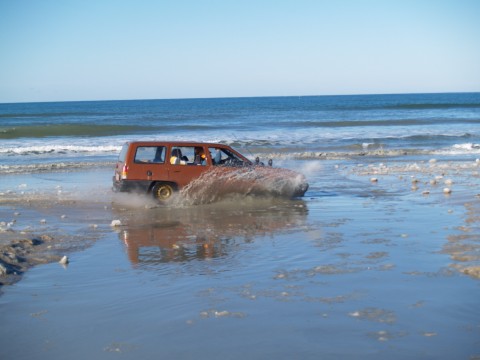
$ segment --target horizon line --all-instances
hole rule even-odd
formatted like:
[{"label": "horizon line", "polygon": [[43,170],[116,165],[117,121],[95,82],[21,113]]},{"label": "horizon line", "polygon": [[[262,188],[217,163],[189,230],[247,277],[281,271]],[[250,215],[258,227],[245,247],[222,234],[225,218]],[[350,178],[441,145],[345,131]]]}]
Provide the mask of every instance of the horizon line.
[{"label": "horizon line", "polygon": [[106,99],[62,100],[34,101],[24,101],[4,102],[0,102],[0,105],[21,104],[53,103],[62,103],[85,102],[106,102],[129,101],[155,101],[172,100],[176,101],[189,100],[203,100],[226,99],[240,99],[263,98],[289,98],[296,97],[300,98],[305,97],[331,97],[354,96],[377,96],[382,95],[386,96],[393,95],[418,95],[422,94],[426,95],[433,94],[473,94],[480,93],[480,91],[441,91],[439,92],[421,92],[389,93],[371,93],[349,94],[334,94],[312,95],[273,95],[251,96],[242,96],[196,97],[148,98],[113,99]]}]

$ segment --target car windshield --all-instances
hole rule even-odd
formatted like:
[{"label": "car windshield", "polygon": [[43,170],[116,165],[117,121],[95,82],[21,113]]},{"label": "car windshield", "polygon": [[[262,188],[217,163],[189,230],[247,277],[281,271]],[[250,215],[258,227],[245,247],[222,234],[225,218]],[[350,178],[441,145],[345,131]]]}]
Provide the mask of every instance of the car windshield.
[{"label": "car windshield", "polygon": [[244,166],[244,160],[231,151],[223,148],[209,148],[210,153],[212,158],[213,165],[218,166]]}]

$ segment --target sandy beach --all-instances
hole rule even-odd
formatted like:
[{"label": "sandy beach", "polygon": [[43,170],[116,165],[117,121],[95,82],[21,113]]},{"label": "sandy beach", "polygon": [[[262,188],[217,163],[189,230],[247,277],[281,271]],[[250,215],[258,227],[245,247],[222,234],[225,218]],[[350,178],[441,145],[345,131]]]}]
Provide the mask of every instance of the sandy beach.
[{"label": "sandy beach", "polygon": [[[480,357],[480,319],[478,310],[480,250],[479,161],[444,161],[425,159],[411,162],[361,158],[350,161],[318,160],[284,164],[305,172],[311,186],[303,200],[231,197],[210,204],[169,207],[159,206],[148,197],[111,193],[110,186],[111,169],[104,167],[76,172],[55,172],[3,176],[1,192],[2,293],[0,297],[2,358],[61,358],[67,350],[72,358],[98,357],[147,358],[154,356],[189,358],[196,356],[215,358],[263,358],[267,353],[278,358],[317,358],[320,353],[327,358],[455,358],[474,359]],[[28,348],[18,333],[29,334]],[[68,256],[69,264],[57,263],[64,256]]]}]

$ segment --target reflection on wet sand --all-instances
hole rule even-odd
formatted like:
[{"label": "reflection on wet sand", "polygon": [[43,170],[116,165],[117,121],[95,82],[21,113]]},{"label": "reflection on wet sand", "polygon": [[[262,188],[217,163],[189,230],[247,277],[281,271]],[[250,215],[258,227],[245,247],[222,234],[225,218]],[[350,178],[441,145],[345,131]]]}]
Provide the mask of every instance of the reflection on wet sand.
[{"label": "reflection on wet sand", "polygon": [[299,200],[295,201],[278,200],[268,202],[260,201],[253,204],[226,203],[184,208],[125,209],[114,209],[122,219],[123,226],[119,233],[119,238],[124,242],[130,261],[134,264],[149,264],[161,262],[180,262],[198,259],[207,259],[225,256],[236,248],[239,243],[252,241],[256,238],[294,229],[304,225],[308,211],[304,202]]},{"label": "reflection on wet sand", "polygon": [[461,272],[474,278],[480,279],[480,268],[479,264],[480,258],[480,245],[478,233],[480,232],[480,216],[478,215],[480,212],[480,203],[476,201],[463,204],[465,208],[465,216],[464,218],[465,224],[456,228],[456,234],[450,234],[447,238],[447,242],[443,247],[443,252],[450,255],[451,259],[455,262],[450,266],[457,269]]}]

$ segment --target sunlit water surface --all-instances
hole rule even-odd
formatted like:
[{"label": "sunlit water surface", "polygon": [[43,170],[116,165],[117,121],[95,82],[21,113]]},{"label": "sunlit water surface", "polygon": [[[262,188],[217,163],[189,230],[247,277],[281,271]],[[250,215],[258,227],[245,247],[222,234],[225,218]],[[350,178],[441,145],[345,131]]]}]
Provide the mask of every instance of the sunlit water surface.
[{"label": "sunlit water surface", "polygon": [[[55,263],[37,267],[29,271],[21,282],[5,290],[0,299],[0,359],[118,359],[199,359],[291,359],[386,358],[467,359],[480,353],[479,282],[450,268],[450,257],[441,251],[448,238],[463,221],[461,211],[450,211],[433,197],[428,198],[350,177],[342,178],[332,164],[327,163],[312,170],[309,175],[311,188],[303,200],[262,199],[227,199],[218,203],[174,208],[141,206],[117,197],[108,209],[111,219],[120,219],[123,225],[113,228],[86,250],[71,254],[67,268]],[[100,187],[107,188],[109,184],[101,182]]]}]

